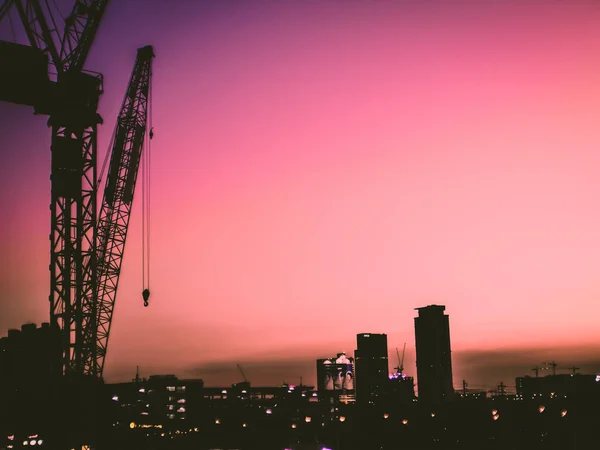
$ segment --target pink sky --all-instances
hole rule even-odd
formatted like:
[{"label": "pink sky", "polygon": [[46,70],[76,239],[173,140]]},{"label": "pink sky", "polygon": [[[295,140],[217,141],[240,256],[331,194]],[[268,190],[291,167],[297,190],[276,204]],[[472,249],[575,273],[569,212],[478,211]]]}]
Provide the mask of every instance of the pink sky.
[{"label": "pink sky", "polygon": [[[237,380],[236,362],[251,366],[255,384],[279,383],[281,376],[314,380],[314,359],[354,349],[357,332],[388,332],[391,355],[407,341],[407,373],[414,374],[413,308],[433,303],[445,304],[450,315],[456,385],[465,377],[476,383],[499,383],[493,375],[474,375],[477,362],[462,355],[509,352],[516,368],[509,376],[522,375],[539,362],[538,351],[566,366],[575,364],[589,372],[600,370],[598,352],[600,305],[600,135],[597,124],[600,113],[600,4],[592,1],[546,2],[523,1],[441,2],[275,2],[200,4],[192,7],[152,5],[141,20],[133,20],[136,5],[110,5],[86,67],[105,73],[106,92],[101,101],[100,162],[104,156],[138,46],[151,44],[155,47],[153,121],[151,306],[143,309],[141,295],[141,210],[139,202],[133,212],[105,373],[108,382],[132,377],[138,364],[145,375],[161,372],[203,376],[210,385]],[[1,127],[0,330],[47,320],[49,283],[49,132],[42,117],[34,117],[28,108],[0,103]],[[269,364],[290,360],[303,361],[303,373],[270,372]],[[201,369],[212,364],[220,367],[218,375]]]}]

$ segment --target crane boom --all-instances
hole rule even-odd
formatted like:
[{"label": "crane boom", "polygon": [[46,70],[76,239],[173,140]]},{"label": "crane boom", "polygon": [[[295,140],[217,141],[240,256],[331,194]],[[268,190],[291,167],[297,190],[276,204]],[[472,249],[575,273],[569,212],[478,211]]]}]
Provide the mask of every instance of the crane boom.
[{"label": "crane boom", "polygon": [[242,376],[244,381],[245,382],[247,383],[248,381],[243,370],[241,365],[239,364],[237,364],[238,369]]},{"label": "crane boom", "polygon": [[70,14],[65,20],[65,27],[61,42],[60,57],[61,68],[65,72],[74,72],[81,71],[90,50],[102,17],[109,0],[77,0]]},{"label": "crane boom", "polygon": [[85,334],[86,344],[84,348],[93,350],[85,356],[85,367],[90,373],[102,376],[120,274],[137,176],[142,154],[148,119],[148,108],[151,77],[151,66],[154,55],[151,45],[138,49],[136,60],[117,122],[115,136],[98,223],[98,233],[96,257],[97,271],[96,310],[94,322],[87,323]]}]

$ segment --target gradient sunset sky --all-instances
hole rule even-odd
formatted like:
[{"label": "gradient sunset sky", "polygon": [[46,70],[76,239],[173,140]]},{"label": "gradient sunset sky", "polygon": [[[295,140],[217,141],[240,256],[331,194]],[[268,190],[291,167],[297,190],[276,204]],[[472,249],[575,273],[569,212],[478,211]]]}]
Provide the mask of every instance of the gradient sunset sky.
[{"label": "gradient sunset sky", "polygon": [[[600,2],[583,0],[395,1],[151,1],[110,2],[85,68],[104,73],[106,88],[99,107],[105,123],[99,134],[99,165],[104,158],[138,47],[154,45],[153,90],[151,296],[149,309],[141,305],[141,196],[132,214],[105,373],[108,382],[133,378],[137,364],[143,376],[162,372],[203,378],[209,386],[239,381],[238,362],[255,385],[316,380],[315,359],[355,350],[357,332],[388,333],[392,371],[396,348],[407,342],[406,373],[416,376],[413,321],[415,307],[442,303],[450,317],[455,386],[465,379],[473,385],[509,384],[543,361],[556,360],[562,368],[575,364],[588,374],[600,369]],[[0,336],[27,321],[48,321],[49,265],[50,132],[45,117],[33,116],[31,108],[0,102]],[[12,40],[8,22],[0,22],[0,39]],[[18,41],[25,43],[16,14],[12,14]]]}]

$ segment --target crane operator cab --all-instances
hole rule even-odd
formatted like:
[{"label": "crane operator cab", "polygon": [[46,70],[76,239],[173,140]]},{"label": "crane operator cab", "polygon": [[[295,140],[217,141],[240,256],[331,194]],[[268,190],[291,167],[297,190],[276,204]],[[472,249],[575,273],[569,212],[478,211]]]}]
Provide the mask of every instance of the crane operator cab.
[{"label": "crane operator cab", "polygon": [[150,293],[149,289],[144,289],[142,293],[143,298],[144,302],[144,307],[148,307],[148,301]]}]

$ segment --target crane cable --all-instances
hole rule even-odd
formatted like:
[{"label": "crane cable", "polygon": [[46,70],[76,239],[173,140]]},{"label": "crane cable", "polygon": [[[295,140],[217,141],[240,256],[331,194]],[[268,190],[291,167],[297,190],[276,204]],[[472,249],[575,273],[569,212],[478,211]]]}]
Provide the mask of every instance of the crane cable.
[{"label": "crane cable", "polygon": [[150,293],[149,289],[150,281],[150,199],[151,147],[151,141],[153,137],[152,116],[152,84],[150,75],[149,80],[147,105],[148,111],[148,123],[146,130],[148,137],[146,140],[146,152],[143,152],[142,159],[142,281],[144,306],[147,307]]}]

